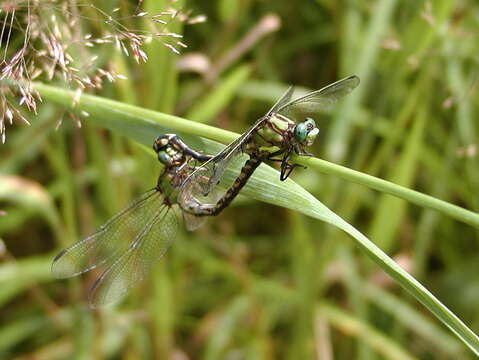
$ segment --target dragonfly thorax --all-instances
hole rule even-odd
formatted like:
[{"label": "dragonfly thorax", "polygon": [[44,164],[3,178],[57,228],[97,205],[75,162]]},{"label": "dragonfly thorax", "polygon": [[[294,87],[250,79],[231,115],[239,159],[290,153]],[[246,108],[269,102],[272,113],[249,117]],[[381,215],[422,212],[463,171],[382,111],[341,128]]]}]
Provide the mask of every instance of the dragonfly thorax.
[{"label": "dragonfly thorax", "polygon": [[275,146],[282,149],[288,144],[293,137],[294,130],[295,126],[295,122],[286,117],[282,115],[273,113],[268,118],[261,127],[256,130],[257,135],[258,139],[254,139],[255,141],[259,141],[265,146]]},{"label": "dragonfly thorax", "polygon": [[264,123],[256,132],[257,136],[252,140],[256,144],[260,144],[264,147],[268,146],[272,147],[276,147],[282,150],[286,150],[296,146],[302,147],[312,145],[319,132],[314,120],[308,117],[303,122],[297,123],[285,116],[277,113],[272,113]]}]

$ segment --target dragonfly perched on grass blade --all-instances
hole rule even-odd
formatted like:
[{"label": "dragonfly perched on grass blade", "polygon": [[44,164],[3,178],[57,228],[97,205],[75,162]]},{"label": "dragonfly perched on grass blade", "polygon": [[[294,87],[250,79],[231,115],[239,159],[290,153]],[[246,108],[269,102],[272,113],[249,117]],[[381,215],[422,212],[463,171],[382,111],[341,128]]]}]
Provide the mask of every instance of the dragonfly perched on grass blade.
[{"label": "dragonfly perched on grass blade", "polygon": [[188,147],[179,137],[173,134],[167,134],[158,137],[152,146],[164,168],[155,187],[147,191],[129,206],[105,223],[93,234],[63,250],[55,256],[52,265],[52,274],[57,278],[65,278],[78,275],[101,266],[106,269],[96,280],[90,292],[89,300],[92,307],[117,302],[125,295],[129,288],[146,277],[152,265],[163,256],[176,235],[178,228],[180,214],[182,214],[188,229],[193,230],[200,226],[206,219],[182,212],[176,205],[178,189],[188,175],[196,169],[196,163],[208,161],[211,156],[201,154]]},{"label": "dragonfly perched on grass blade", "polygon": [[[359,85],[360,79],[356,76],[350,76],[325,87],[295,99],[291,100],[295,88],[290,87],[265,115],[259,119],[245,132],[222,151],[200,166],[188,176],[181,188],[179,198],[179,203],[183,210],[198,216],[216,215],[224,209],[234,199],[258,166],[266,160],[275,160],[281,162],[281,170],[280,177],[282,181],[286,180],[297,165],[288,162],[293,154],[311,156],[305,148],[312,145],[319,132],[314,119],[320,111],[328,108]],[[241,154],[246,154],[250,157],[243,166],[240,173],[224,194],[216,203],[209,203],[203,197],[208,195],[217,185],[231,162]],[[280,159],[274,158],[281,155]]]}]

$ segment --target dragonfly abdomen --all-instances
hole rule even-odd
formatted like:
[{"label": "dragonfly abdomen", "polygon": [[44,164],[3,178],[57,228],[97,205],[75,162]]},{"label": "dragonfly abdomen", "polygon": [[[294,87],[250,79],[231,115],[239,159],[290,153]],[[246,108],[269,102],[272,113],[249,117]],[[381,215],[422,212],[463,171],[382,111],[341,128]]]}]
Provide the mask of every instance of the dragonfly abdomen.
[{"label": "dragonfly abdomen", "polygon": [[222,211],[225,207],[229,205],[233,199],[237,196],[240,190],[242,189],[256,169],[261,163],[263,159],[256,157],[251,157],[245,164],[242,168],[240,173],[232,185],[225,194],[217,203],[212,214],[215,215]]},{"label": "dragonfly abdomen", "polygon": [[202,204],[196,201],[190,202],[185,210],[197,216],[210,216],[219,214],[223,209],[229,205],[234,198],[235,198],[259,165],[264,161],[267,154],[264,156],[253,156],[248,160],[246,162],[242,168],[240,173],[233,183],[222,197],[218,200],[216,204]]}]

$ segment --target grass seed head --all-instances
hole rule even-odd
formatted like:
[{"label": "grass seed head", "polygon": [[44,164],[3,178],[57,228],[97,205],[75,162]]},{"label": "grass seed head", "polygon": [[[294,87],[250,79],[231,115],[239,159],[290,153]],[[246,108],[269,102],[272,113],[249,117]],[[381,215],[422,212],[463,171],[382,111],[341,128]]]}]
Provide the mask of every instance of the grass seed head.
[{"label": "grass seed head", "polygon": [[[78,103],[79,99],[84,91],[101,89],[105,80],[109,82],[127,78],[116,72],[110,63],[101,66],[96,63],[99,54],[107,54],[112,46],[138,63],[147,62],[148,56],[142,48],[149,41],[156,40],[163,44],[175,54],[180,54],[179,49],[187,46],[178,40],[182,36],[171,31],[167,28],[175,22],[182,22],[189,24],[200,22],[201,16],[191,17],[191,12],[170,8],[156,14],[140,11],[142,1],[138,1],[132,16],[123,16],[122,8],[116,8],[109,13],[95,6],[93,2],[74,2],[51,0],[8,0],[0,3],[0,37],[2,44],[0,55],[0,138],[5,143],[6,124],[11,124],[17,119],[29,123],[17,108],[22,105],[35,114],[37,110],[37,102],[42,99],[34,89],[31,82],[37,80],[49,82],[58,80],[75,92],[74,104]],[[136,22],[141,22],[148,31],[129,29]],[[12,103],[11,98],[19,98],[18,103]],[[94,30],[85,34],[81,32],[90,28]]]}]

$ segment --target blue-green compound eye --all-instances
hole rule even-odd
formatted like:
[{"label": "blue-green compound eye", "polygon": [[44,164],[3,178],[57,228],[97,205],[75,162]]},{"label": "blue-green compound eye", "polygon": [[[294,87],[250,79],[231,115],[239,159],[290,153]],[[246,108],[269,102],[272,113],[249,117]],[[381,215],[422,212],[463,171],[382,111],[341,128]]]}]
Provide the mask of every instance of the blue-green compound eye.
[{"label": "blue-green compound eye", "polygon": [[159,153],[158,151],[158,157],[159,161],[163,164],[167,164],[171,162],[172,160],[170,156],[164,151],[160,151]]},{"label": "blue-green compound eye", "polygon": [[[294,131],[294,135],[295,139],[299,142],[304,142],[308,136],[308,134],[312,131],[316,129],[316,125],[314,120],[311,118],[307,117],[304,122],[297,124]],[[317,131],[314,135],[314,136],[317,135]]]},{"label": "blue-green compound eye", "polygon": [[308,127],[306,123],[307,122],[301,122],[296,125],[294,131],[294,135],[295,139],[299,142],[303,142],[305,140],[308,133]]}]

